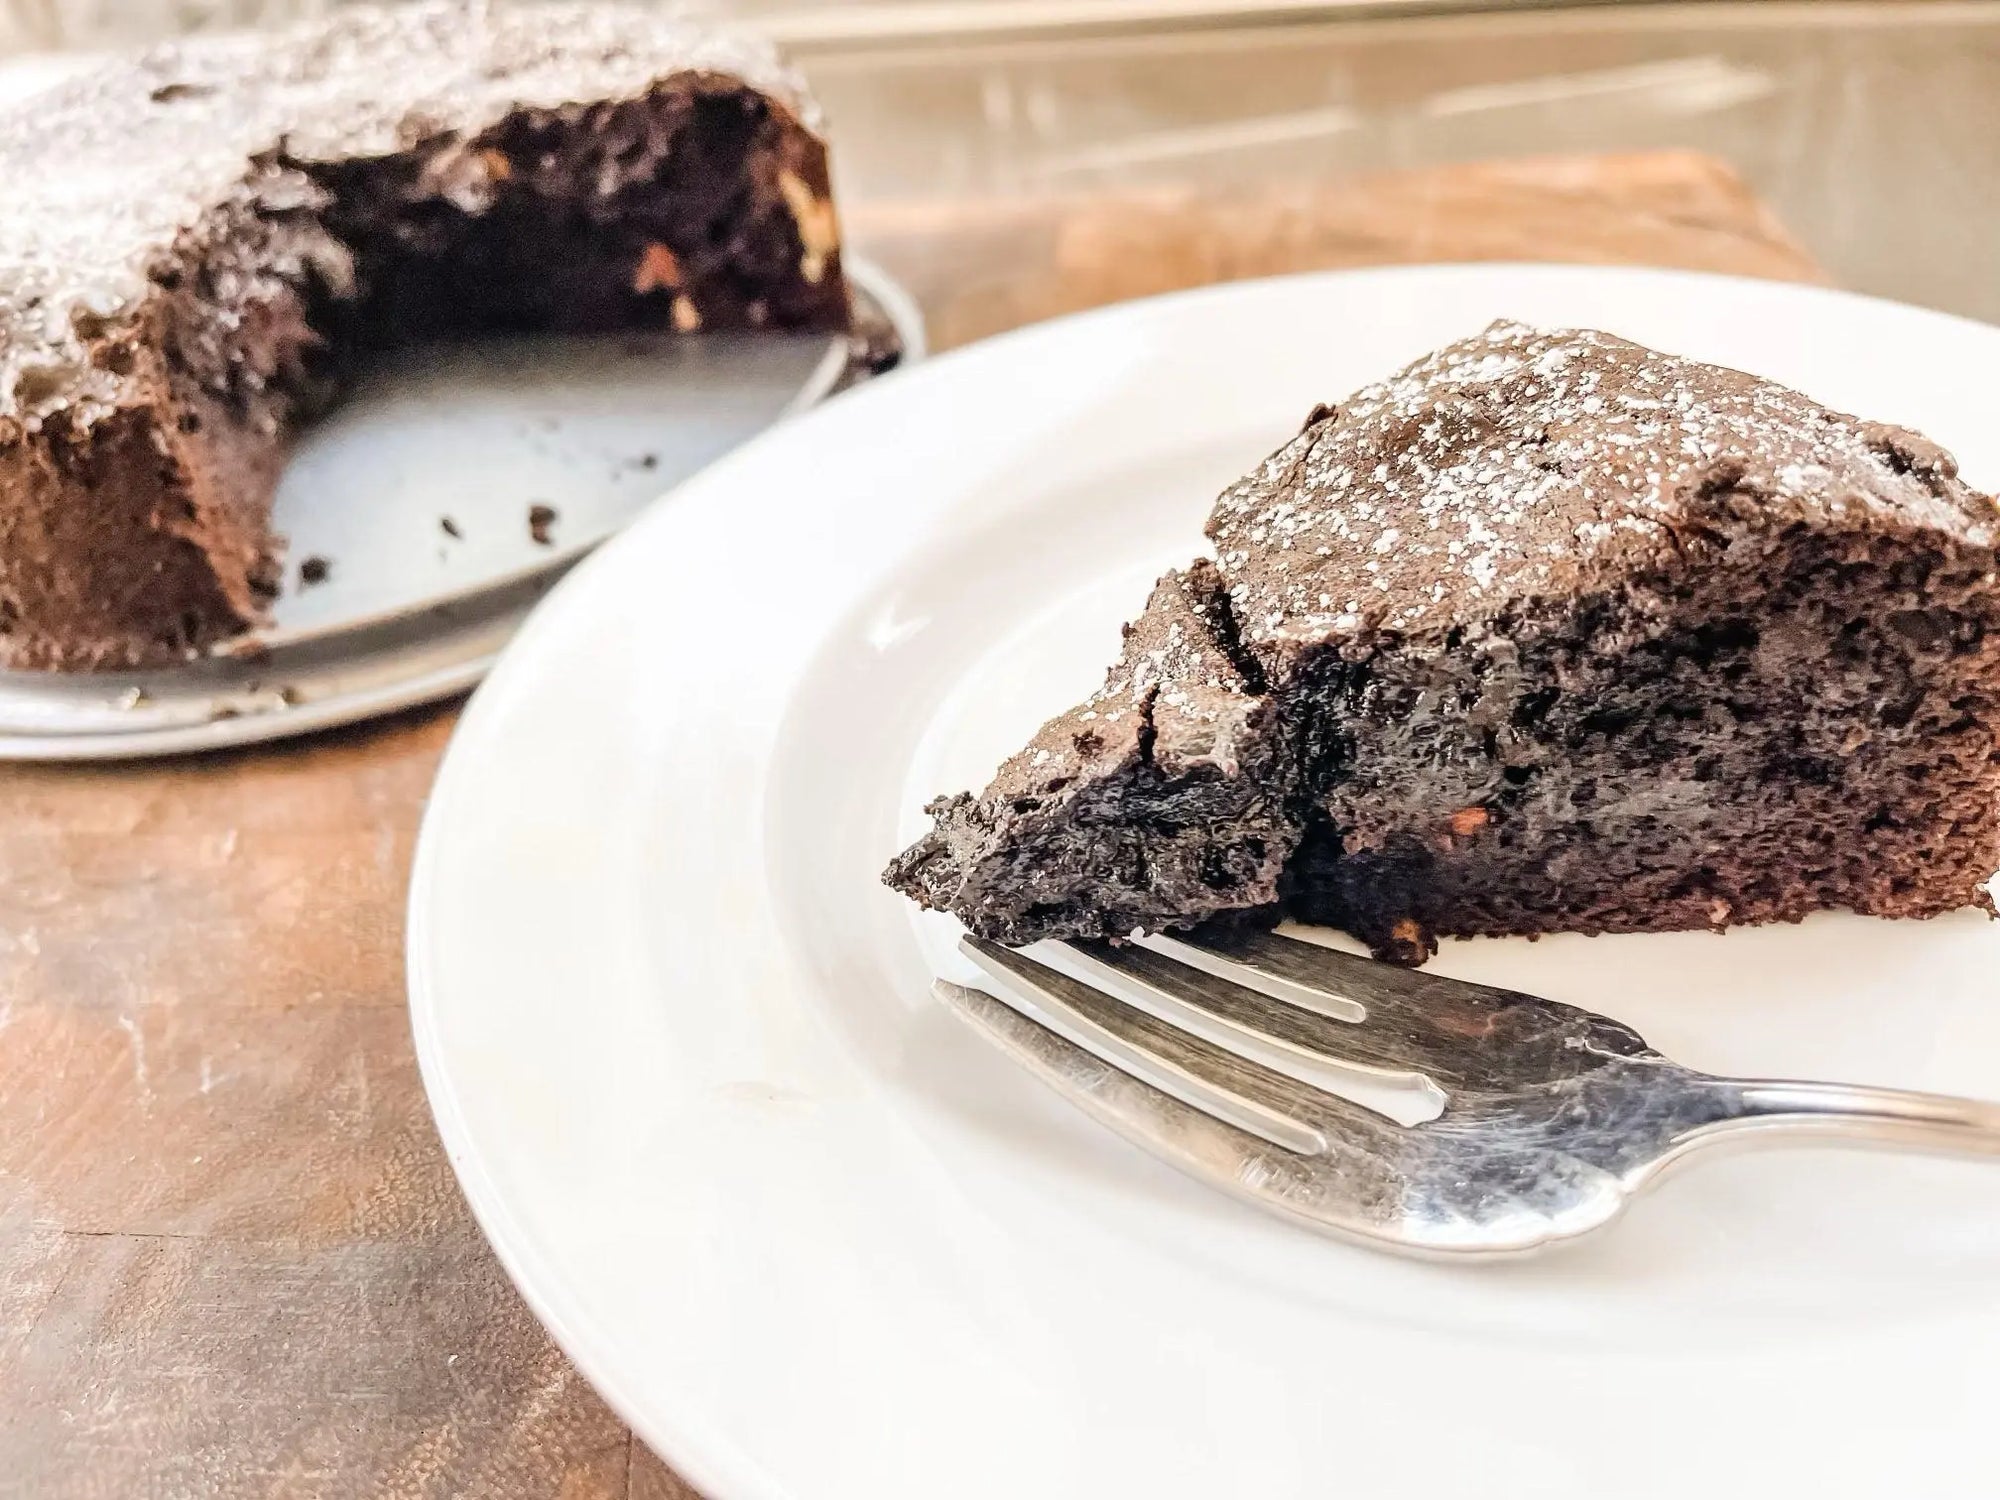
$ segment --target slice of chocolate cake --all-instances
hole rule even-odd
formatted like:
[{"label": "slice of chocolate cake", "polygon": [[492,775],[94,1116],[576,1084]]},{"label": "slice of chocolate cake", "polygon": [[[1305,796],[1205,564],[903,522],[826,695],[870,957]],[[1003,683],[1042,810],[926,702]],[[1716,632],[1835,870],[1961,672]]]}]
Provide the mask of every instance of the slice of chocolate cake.
[{"label": "slice of chocolate cake", "polygon": [[[998,941],[1180,928],[1230,912],[1265,921],[1286,914],[1348,928],[1388,956],[1420,962],[1439,936],[1678,929],[1797,919],[1819,907],[1918,917],[1979,903],[2000,859],[2000,622],[1995,502],[1960,482],[1950,456],[1915,433],[1839,415],[1772,383],[1587,332],[1546,333],[1503,323],[1313,416],[1302,433],[1221,497],[1209,522],[1219,580],[1182,624],[1207,630],[1195,655],[1233,663],[1231,777],[1176,805],[1132,792],[1143,756],[1057,758],[1077,719],[1060,719],[979,798],[941,802],[939,831],[890,866],[890,883]],[[1154,640],[1171,604],[1163,586],[1131,637]]]},{"label": "slice of chocolate cake", "polygon": [[178,659],[257,621],[279,573],[268,508],[290,433],[338,389],[356,357],[372,348],[443,334],[489,331],[846,327],[850,316],[824,146],[802,86],[763,48],[645,10],[602,6],[488,7],[469,2],[347,12],[305,31],[195,41],[102,69],[0,113],[0,167],[9,200],[0,221],[0,666],[128,667]]}]

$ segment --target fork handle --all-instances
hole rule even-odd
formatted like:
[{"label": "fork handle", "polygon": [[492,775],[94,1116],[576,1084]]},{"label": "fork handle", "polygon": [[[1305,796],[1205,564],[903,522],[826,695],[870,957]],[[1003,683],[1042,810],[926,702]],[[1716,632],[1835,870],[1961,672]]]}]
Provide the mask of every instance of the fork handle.
[{"label": "fork handle", "polygon": [[2000,1157],[2000,1104],[1937,1094],[1840,1084],[1775,1080],[1717,1079],[1728,1100],[1713,1128],[1723,1133],[1782,1130],[1844,1143],[1928,1150],[1959,1155]]}]

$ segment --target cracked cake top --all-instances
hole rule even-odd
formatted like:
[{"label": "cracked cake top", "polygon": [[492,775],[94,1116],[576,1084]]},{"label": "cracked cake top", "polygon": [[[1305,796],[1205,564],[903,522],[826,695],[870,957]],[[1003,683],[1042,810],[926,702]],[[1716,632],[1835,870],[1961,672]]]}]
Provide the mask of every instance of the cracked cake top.
[{"label": "cracked cake top", "polygon": [[1674,550],[1723,492],[1806,522],[1938,529],[1989,546],[1996,532],[1994,503],[1958,481],[1952,458],[1916,433],[1843,415],[1765,379],[1659,352],[1601,332],[1535,329],[1501,321],[1312,416],[1302,434],[1221,495],[1208,527],[1246,645],[1277,649],[1375,632],[1447,627],[1490,615],[1505,599],[1568,592]]}]

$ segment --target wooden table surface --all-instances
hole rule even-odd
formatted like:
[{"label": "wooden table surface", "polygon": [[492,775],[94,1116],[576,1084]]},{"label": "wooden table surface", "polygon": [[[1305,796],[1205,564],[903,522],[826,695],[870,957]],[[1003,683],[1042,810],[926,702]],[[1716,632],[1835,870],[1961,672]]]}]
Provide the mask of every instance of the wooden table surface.
[{"label": "wooden table surface", "polygon": [[[403,902],[414,836],[455,712],[445,707],[281,747],[130,766],[0,768],[0,1497],[464,1496],[663,1499],[691,1494],[600,1402],[526,1312],[470,1220],[431,1125],[410,1048],[402,967]],[[918,292],[939,348],[1061,311],[1212,280],[1312,267],[1491,257],[1640,262],[1812,280],[1820,273],[1728,169],[1698,155],[1661,153],[1494,163],[1221,197],[1164,189],[1122,198],[870,206],[851,222],[852,238]]]}]

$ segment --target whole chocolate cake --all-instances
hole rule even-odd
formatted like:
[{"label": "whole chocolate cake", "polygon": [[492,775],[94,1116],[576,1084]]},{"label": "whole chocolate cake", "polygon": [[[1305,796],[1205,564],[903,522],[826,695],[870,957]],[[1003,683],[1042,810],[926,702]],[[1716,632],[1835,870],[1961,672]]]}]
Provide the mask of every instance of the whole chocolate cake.
[{"label": "whole chocolate cake", "polygon": [[1312,416],[1299,436],[1220,497],[1207,527],[1218,556],[1162,583],[1098,697],[1046,727],[984,793],[934,803],[936,830],[890,865],[890,884],[1004,943],[1292,916],[1347,928],[1387,956],[1417,963],[1446,935],[1664,930],[1798,919],[1819,907],[1918,917],[1987,901],[1982,886],[2000,864],[2000,509],[1960,481],[1951,456],[1914,433],[1841,415],[1774,384],[1590,332],[1544,332],[1502,323]]},{"label": "whole chocolate cake", "polygon": [[440,334],[474,331],[845,327],[850,316],[823,142],[802,87],[764,48],[635,8],[568,6],[498,9],[465,3],[351,11],[306,31],[192,42],[108,66],[0,114],[0,491],[0,666],[77,668],[143,665],[177,659],[254,624],[276,589],[278,543],[269,530],[270,499],[291,432],[337,390],[356,357],[372,348]]}]

